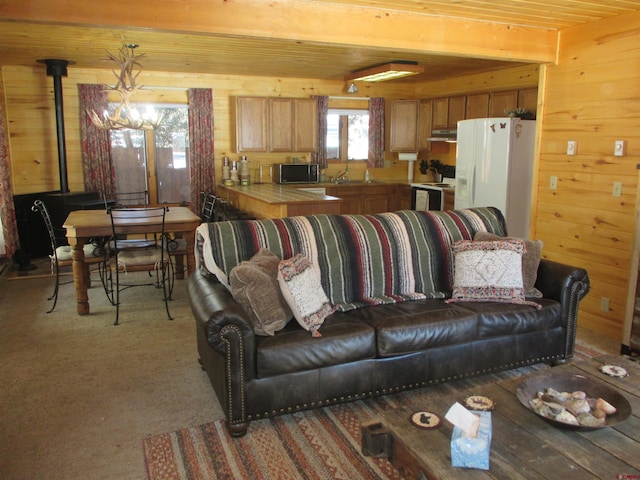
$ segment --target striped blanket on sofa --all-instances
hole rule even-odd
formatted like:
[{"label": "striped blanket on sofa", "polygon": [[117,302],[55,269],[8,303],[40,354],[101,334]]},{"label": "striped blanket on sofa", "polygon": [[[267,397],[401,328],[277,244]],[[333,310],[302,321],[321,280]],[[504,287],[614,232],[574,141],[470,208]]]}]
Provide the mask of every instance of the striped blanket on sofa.
[{"label": "striped blanket on sofa", "polygon": [[344,311],[364,306],[424,298],[447,298],[452,291],[452,274],[450,245],[457,240],[472,239],[479,230],[502,235],[506,234],[504,218],[499,210],[489,207],[454,211],[415,211],[411,210],[371,215],[314,215],[266,220],[244,220],[202,224],[197,230],[197,259],[200,269],[213,274],[228,288],[228,275],[233,267],[255,255],[260,248],[267,248],[282,259],[290,258],[297,253],[303,253],[318,268],[324,290],[333,305]]}]

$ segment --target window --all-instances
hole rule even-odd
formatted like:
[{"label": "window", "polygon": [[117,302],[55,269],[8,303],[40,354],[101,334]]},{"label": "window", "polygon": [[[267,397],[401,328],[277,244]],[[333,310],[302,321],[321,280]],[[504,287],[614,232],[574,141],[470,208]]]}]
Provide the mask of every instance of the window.
[{"label": "window", "polygon": [[347,160],[366,160],[368,156],[368,139],[369,117],[368,110],[348,109],[329,109],[327,116],[327,159],[332,160],[339,160],[343,162]]},{"label": "window", "polygon": [[188,107],[180,105],[170,107],[164,106],[160,109],[163,115],[162,125],[154,131],[130,130],[114,130],[110,132],[111,152],[116,178],[116,189],[120,192],[149,190],[149,204],[181,203],[190,201],[190,183],[188,137]]}]

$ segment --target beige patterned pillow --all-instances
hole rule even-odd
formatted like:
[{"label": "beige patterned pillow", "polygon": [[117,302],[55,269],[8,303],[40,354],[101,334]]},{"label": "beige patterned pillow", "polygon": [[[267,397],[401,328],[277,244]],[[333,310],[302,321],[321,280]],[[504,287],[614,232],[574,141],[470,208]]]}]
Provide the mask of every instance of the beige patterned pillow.
[{"label": "beige patterned pillow", "polygon": [[229,277],[232,296],[244,309],[253,325],[254,332],[258,335],[271,335],[285,327],[293,315],[287,303],[282,296],[277,279],[278,266],[280,259],[268,249],[262,248],[250,260],[242,262],[231,270]]},{"label": "beige patterned pillow", "polygon": [[331,315],[335,310],[325,293],[321,283],[319,273],[308,258],[299,253],[292,258],[281,261],[278,270],[278,280],[283,296],[290,307],[296,319],[304,329],[311,332],[313,338],[322,336],[318,330],[327,316]]},{"label": "beige patterned pillow", "polygon": [[[539,240],[518,239],[524,241],[526,250],[522,257],[522,264],[523,286],[525,292],[525,296],[530,297],[543,298],[542,293],[534,286],[537,279],[537,273],[541,257],[541,253],[543,246],[543,242]],[[474,238],[475,241],[491,241],[500,240],[504,238],[489,232],[477,232]],[[507,236],[506,239],[516,239]]]},{"label": "beige patterned pillow", "polygon": [[525,248],[524,242],[520,240],[503,240],[496,241],[485,241],[479,242],[464,240],[455,242],[452,246],[452,250],[454,258],[454,286],[451,299],[446,302],[497,302],[525,304],[541,308],[539,304],[525,300],[522,276],[522,258]]}]

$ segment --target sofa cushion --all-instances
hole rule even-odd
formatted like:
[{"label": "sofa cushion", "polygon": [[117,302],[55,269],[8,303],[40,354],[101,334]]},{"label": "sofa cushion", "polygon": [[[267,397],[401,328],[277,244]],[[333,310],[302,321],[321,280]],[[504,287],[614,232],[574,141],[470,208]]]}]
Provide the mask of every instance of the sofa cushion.
[{"label": "sofa cushion", "polygon": [[477,314],[453,304],[446,304],[443,300],[428,299],[420,301],[410,302],[359,309],[356,311],[348,312],[351,318],[371,325],[376,331],[378,357],[384,357],[395,356],[453,344],[469,342],[477,338]]},{"label": "sofa cushion", "polygon": [[322,327],[322,338],[313,338],[295,322],[291,322],[281,331],[271,337],[256,337],[256,349],[257,377],[262,378],[289,373],[309,370],[366,359],[375,358],[376,353],[375,340],[375,331],[371,326],[348,317],[346,314],[338,312],[327,318]]},{"label": "sofa cushion", "polygon": [[229,277],[230,281],[231,292],[234,298],[243,308],[247,314],[257,335],[271,335],[285,327],[288,322],[293,316],[292,312],[281,293],[277,278],[278,267],[280,259],[267,249],[261,249],[250,260],[242,262],[231,270]]},{"label": "sofa cushion", "polygon": [[471,302],[475,301],[486,302],[501,302],[527,304],[540,308],[538,304],[525,300],[522,275],[522,257],[525,247],[524,242],[520,240],[508,240],[504,239],[499,241],[474,242],[465,240],[456,242],[452,245],[452,251],[454,255],[454,286],[451,298],[448,302]]},{"label": "sofa cushion", "polygon": [[457,304],[461,307],[477,314],[478,334],[480,338],[526,333],[553,329],[562,326],[561,304],[554,300],[542,298],[534,300],[542,307],[538,309],[533,309],[528,306],[506,303],[479,303],[473,302]]},{"label": "sofa cushion", "polygon": [[277,278],[283,296],[297,320],[303,328],[311,333],[313,337],[321,337],[319,330],[327,316],[333,313],[336,309],[330,303],[321,285],[319,272],[303,254],[297,254],[291,258],[279,262]]},{"label": "sofa cushion", "polygon": [[[522,265],[523,287],[525,291],[525,296],[529,297],[542,298],[542,293],[534,286],[537,279],[537,272],[541,257],[543,242],[539,240],[520,239],[525,243],[526,250],[522,256]],[[487,232],[477,232],[474,238],[475,241],[490,241],[501,240],[500,236]],[[510,236],[506,239],[513,239]]]}]

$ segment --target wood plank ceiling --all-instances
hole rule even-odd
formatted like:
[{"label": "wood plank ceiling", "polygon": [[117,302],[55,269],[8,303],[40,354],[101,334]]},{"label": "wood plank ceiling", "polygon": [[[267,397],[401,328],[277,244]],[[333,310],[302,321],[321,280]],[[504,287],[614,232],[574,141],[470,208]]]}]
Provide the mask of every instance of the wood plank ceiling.
[{"label": "wood plank ceiling", "polygon": [[[188,26],[178,29],[132,27],[123,19],[122,26],[88,24],[74,17],[65,22],[59,18],[50,22],[36,17],[22,18],[11,15],[10,0],[0,0],[0,62],[4,65],[34,66],[37,58],[61,58],[73,60],[77,66],[89,68],[112,68],[105,52],[116,52],[124,39],[142,46],[138,52],[145,54],[144,70],[155,71],[333,79],[342,79],[345,74],[365,67],[397,60],[415,61],[424,66],[427,73],[400,81],[412,82],[440,79],[518,65],[522,63],[491,59],[408,50],[404,51],[392,48],[357,46],[334,43],[306,41],[275,34],[276,38],[203,32]],[[560,30],[571,26],[640,10],[640,0],[337,0],[314,0],[299,3],[333,6],[338,5],[391,12],[407,12],[428,17],[476,20],[546,30]],[[159,8],[154,0],[140,0],[137,5]],[[282,0],[283,4],[296,4],[295,0]]]}]

